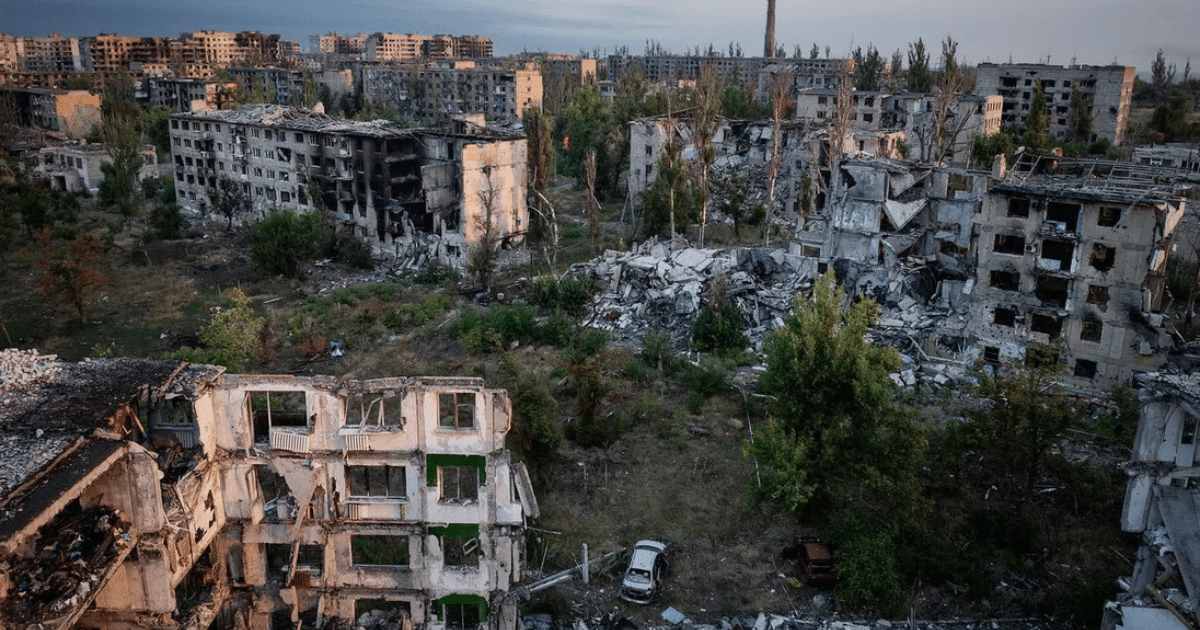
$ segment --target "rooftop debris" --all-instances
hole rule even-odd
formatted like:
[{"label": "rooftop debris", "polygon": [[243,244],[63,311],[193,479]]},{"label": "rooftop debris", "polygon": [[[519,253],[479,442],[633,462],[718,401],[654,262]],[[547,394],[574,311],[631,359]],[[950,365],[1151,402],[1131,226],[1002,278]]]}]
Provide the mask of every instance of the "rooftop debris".
[{"label": "rooftop debris", "polygon": [[0,560],[0,568],[9,576],[13,589],[0,612],[9,627],[14,623],[21,624],[37,622],[52,624],[58,617],[69,614],[97,593],[109,570],[117,565],[116,560],[131,549],[133,542],[128,532],[129,524],[123,521],[118,511],[107,507],[81,508],[76,501],[40,531],[35,546],[38,550],[31,558],[7,557]]}]

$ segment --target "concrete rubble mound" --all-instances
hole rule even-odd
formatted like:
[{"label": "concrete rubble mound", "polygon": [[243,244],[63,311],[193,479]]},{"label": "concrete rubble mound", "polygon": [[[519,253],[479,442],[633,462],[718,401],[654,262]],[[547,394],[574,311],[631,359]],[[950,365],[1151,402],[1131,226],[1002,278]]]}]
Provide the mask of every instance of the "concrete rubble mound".
[{"label": "concrete rubble mound", "polygon": [[[814,280],[826,270],[826,262],[799,254],[794,243],[787,247],[746,247],[729,250],[694,248],[681,238],[667,241],[647,240],[626,252],[608,251],[592,261],[574,264],[566,276],[593,281],[597,287],[590,326],[610,332],[618,345],[634,346],[647,334],[667,334],[676,347],[688,347],[693,324],[706,304],[714,278],[724,282],[724,291],[742,317],[745,334],[754,349],[761,350],[768,332],[783,325],[797,298],[811,290]],[[833,263],[835,274],[850,295],[866,295],[882,305],[882,318],[871,334],[876,342],[899,348],[905,366],[892,378],[900,387],[921,384],[943,385],[967,377],[967,362],[951,353],[962,351],[957,335],[967,327],[967,307],[974,280],[954,280],[934,261],[914,257],[889,268],[843,260]],[[942,358],[935,352],[940,342],[951,358]]]}]

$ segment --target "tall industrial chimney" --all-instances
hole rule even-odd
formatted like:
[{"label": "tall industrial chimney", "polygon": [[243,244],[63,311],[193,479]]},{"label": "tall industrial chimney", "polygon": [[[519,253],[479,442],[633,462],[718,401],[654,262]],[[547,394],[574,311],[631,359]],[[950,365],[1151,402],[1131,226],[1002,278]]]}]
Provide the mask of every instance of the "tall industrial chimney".
[{"label": "tall industrial chimney", "polygon": [[767,16],[764,49],[764,57],[773,59],[776,55],[775,44],[775,10],[776,0],[767,0]]}]

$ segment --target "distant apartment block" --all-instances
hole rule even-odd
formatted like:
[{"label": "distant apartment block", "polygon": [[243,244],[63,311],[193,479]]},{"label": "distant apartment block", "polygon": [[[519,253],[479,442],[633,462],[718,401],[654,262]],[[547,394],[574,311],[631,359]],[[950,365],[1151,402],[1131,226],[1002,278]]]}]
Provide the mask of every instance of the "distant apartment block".
[{"label": "distant apartment block", "polygon": [[430,35],[385,33],[379,32],[371,35],[365,40],[363,54],[365,60],[380,62],[488,58],[492,57],[493,47],[491,38],[475,36]]},{"label": "distant apartment block", "polygon": [[[910,147],[909,158],[921,161],[943,160],[964,165],[969,158],[970,141],[976,136],[987,136],[1000,131],[1002,100],[999,96],[963,95],[954,100],[946,117],[944,128],[949,137],[939,144],[936,132],[938,99],[934,94],[896,93],[881,91],[852,91],[849,119],[850,128],[856,129],[905,132],[905,141]],[[838,89],[825,87],[799,90],[796,94],[796,118],[810,123],[829,124],[837,113]],[[945,147],[945,155],[941,155],[943,143]]]},{"label": "distant apartment block", "polygon": [[79,39],[64,37],[53,33],[45,37],[16,37],[14,42],[17,70],[23,72],[71,72],[83,70]]},{"label": "distant apartment block", "polygon": [[186,112],[207,109],[218,109],[234,96],[239,88],[236,82],[224,82],[213,79],[196,79],[151,77],[145,80],[149,105],[167,107],[177,112]]},{"label": "distant apartment block", "polygon": [[359,71],[359,80],[364,93],[373,105],[411,120],[431,120],[459,114],[482,114],[493,119],[518,118],[530,107],[541,107],[543,98],[542,74],[534,69],[479,68],[470,60],[451,63],[415,67],[376,66],[362,65]]},{"label": "distant apartment block", "polygon": [[[107,149],[103,144],[80,143],[44,147],[38,150],[37,164],[34,168],[34,173],[46,180],[51,190],[75,193],[97,193],[104,178],[101,166],[112,161]],[[155,148],[151,145],[142,148],[140,152],[144,164],[138,173],[138,181],[157,177],[157,160]]]},{"label": "distant apartment block", "polygon": [[462,125],[446,130],[408,128],[380,121],[362,122],[337,119],[312,111],[273,105],[247,105],[238,109],[172,115],[170,129],[177,200],[185,210],[202,215],[212,209],[223,178],[240,184],[253,210],[247,218],[259,217],[274,207],[304,213],[325,208],[381,256],[402,257],[415,247],[424,247],[432,234],[446,244],[439,253],[447,264],[463,264],[466,246],[476,243],[488,214],[497,233],[507,237],[521,233],[528,225],[526,204],[526,141],[523,136],[498,133]]},{"label": "distant apartment block", "polygon": [[330,53],[348,55],[363,55],[369,34],[365,32],[354,35],[343,35],[333,32],[323,35],[316,35],[310,36],[310,42],[309,51],[313,53]]},{"label": "distant apartment block", "polygon": [[1002,124],[1023,129],[1031,107],[1035,86],[1040,84],[1045,96],[1049,121],[1048,132],[1055,139],[1064,140],[1068,137],[1072,115],[1072,95],[1079,94],[1088,108],[1092,123],[1093,139],[1106,139],[1117,145],[1122,141],[1128,118],[1135,74],[1135,68],[1128,66],[1093,66],[1087,65],[1055,66],[1039,64],[999,64],[983,63],[977,67],[976,94],[983,96],[998,95],[1003,98]]},{"label": "distant apartment block", "polygon": [[99,95],[85,90],[57,90],[53,89],[2,87],[0,91],[0,119],[7,123],[61,133],[68,139],[81,139],[100,123],[101,99]]},{"label": "distant apartment block", "polygon": [[[694,55],[611,55],[601,60],[601,74],[608,80],[619,81],[625,72],[640,71],[649,82],[672,84],[680,79],[697,79],[703,68],[713,68],[723,84],[737,83],[754,92],[756,98],[761,100],[767,89],[767,80],[763,75],[764,69],[777,64],[780,60],[761,57],[741,57]],[[789,70],[794,73],[797,87],[836,85],[837,76],[854,74],[854,63],[853,59],[793,59],[786,62]]]}]

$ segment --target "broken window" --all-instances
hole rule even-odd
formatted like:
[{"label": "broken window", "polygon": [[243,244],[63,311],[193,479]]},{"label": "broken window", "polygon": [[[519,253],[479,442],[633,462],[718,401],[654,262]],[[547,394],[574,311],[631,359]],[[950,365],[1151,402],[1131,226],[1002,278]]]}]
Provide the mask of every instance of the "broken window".
[{"label": "broken window", "polygon": [[1091,379],[1095,377],[1097,370],[1097,364],[1095,361],[1080,359],[1076,359],[1073,371],[1074,376]]},{"label": "broken window", "polygon": [[479,606],[475,604],[461,604],[447,603],[443,605],[444,609],[445,625],[446,629],[463,630],[474,629],[481,623]]},{"label": "broken window", "polygon": [[1097,225],[1101,227],[1113,227],[1117,226],[1120,220],[1122,212],[1121,208],[1111,207],[1101,207],[1097,219]]},{"label": "broken window", "polygon": [[439,485],[440,489],[439,500],[445,502],[465,502],[478,500],[478,490],[480,483],[480,468],[475,466],[438,466]]},{"label": "broken window", "polygon": [[293,519],[295,515],[295,501],[286,480],[265,464],[260,464],[253,467],[254,480],[251,482],[257,485],[262,503],[264,518],[273,521]]},{"label": "broken window", "polygon": [[1074,244],[1069,241],[1053,239],[1043,239],[1041,246],[1041,257],[1039,261],[1039,268],[1054,271],[1071,271],[1074,252]]},{"label": "broken window", "polygon": [[439,394],[439,427],[443,428],[464,429],[473,429],[475,413],[475,393],[460,392],[462,393],[445,393]]},{"label": "broken window", "polygon": [[1059,202],[1050,202],[1047,207],[1046,216],[1046,220],[1050,227],[1056,231],[1073,233],[1078,231],[1078,221],[1081,208],[1080,204]]},{"label": "broken window", "polygon": [[385,498],[402,499],[407,497],[406,467],[402,466],[352,466],[346,466],[347,485],[350,498]]},{"label": "broken window", "polygon": [[1016,312],[1015,308],[996,307],[993,312],[993,323],[997,325],[1010,327],[1015,326]]},{"label": "broken window", "polygon": [[195,423],[193,415],[192,403],[185,398],[180,397],[165,399],[161,406],[157,411],[157,424],[166,425],[191,425]]},{"label": "broken window", "polygon": [[1032,344],[1026,350],[1026,355],[1025,362],[1027,366],[1037,369],[1055,369],[1060,361],[1060,354],[1058,350],[1041,344]]},{"label": "broken window", "polygon": [[1044,305],[1061,308],[1065,308],[1069,293],[1070,281],[1066,278],[1044,275],[1039,275],[1036,280],[1035,295]]},{"label": "broken window", "polygon": [[1027,218],[1029,216],[1030,200],[1022,198],[1009,198],[1007,204],[1007,217]]},{"label": "broken window", "polygon": [[1062,319],[1056,315],[1045,313],[1034,313],[1031,318],[1030,327],[1033,332],[1046,334],[1052,339],[1056,338],[1061,335],[1062,329]]},{"label": "broken window", "polygon": [[1090,285],[1088,287],[1087,299],[1087,303],[1101,305],[1107,304],[1109,300],[1109,287]]},{"label": "broken window", "polygon": [[345,400],[345,425],[350,426],[360,425],[371,426],[386,426],[399,428],[403,426],[404,420],[402,414],[402,397],[380,393],[379,394],[355,395],[347,396]]},{"label": "broken window", "polygon": [[1115,262],[1115,248],[1096,243],[1094,244],[1092,253],[1090,259],[1090,265],[1099,271],[1107,271],[1111,269]]},{"label": "broken window", "polygon": [[247,404],[251,418],[255,442],[268,441],[271,427],[289,427],[308,428],[306,396],[304,392],[247,392]]},{"label": "broken window", "polygon": [[964,174],[953,173],[948,176],[948,191],[953,198],[953,192],[963,191],[968,193],[971,189],[972,183],[970,177]]},{"label": "broken window", "polygon": [[482,551],[479,536],[479,526],[475,524],[451,524],[446,526],[429,528],[430,533],[438,536],[443,550],[444,566],[448,567],[471,568],[477,568]]},{"label": "broken window", "polygon": [[1080,341],[1100,342],[1102,337],[1103,324],[1099,319],[1092,317],[1087,317],[1083,319],[1080,332]]},{"label": "broken window", "polygon": [[1020,274],[1014,271],[991,270],[990,275],[990,286],[999,289],[1013,291],[1019,290]]},{"label": "broken window", "polygon": [[983,360],[987,363],[997,365],[1000,363],[1000,359],[999,348],[994,346],[986,346],[983,350]]},{"label": "broken window", "polygon": [[994,240],[993,252],[1000,254],[1019,255],[1024,255],[1025,251],[1025,239],[1023,236],[1002,234],[996,234]]},{"label": "broken window", "polygon": [[351,551],[353,564],[363,566],[409,566],[409,538],[405,536],[371,535],[352,535],[351,540]]},{"label": "broken window", "polygon": [[268,573],[268,578],[275,577],[286,579],[292,564],[293,552],[296,556],[296,568],[311,573],[320,573],[324,565],[324,547],[320,545],[298,545],[298,551],[293,544],[265,544],[265,551]]}]

